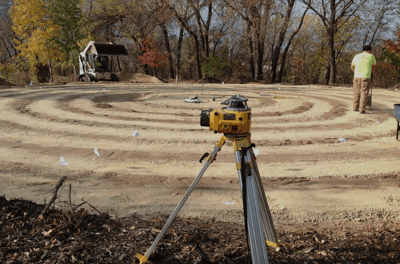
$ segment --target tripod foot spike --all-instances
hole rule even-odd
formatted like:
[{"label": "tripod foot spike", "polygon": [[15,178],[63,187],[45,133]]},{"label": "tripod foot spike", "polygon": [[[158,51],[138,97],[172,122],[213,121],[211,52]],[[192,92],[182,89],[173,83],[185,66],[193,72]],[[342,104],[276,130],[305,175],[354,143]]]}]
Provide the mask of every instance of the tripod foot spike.
[{"label": "tripod foot spike", "polygon": [[138,254],[135,256],[139,259],[140,263],[141,264],[142,264],[146,262],[147,262],[148,258],[147,257],[140,254]]}]

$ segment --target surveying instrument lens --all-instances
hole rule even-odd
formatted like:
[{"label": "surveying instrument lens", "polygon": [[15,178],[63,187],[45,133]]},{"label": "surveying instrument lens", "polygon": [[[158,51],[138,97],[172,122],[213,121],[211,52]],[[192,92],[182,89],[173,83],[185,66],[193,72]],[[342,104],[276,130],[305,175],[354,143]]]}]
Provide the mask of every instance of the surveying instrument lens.
[{"label": "surveying instrument lens", "polygon": [[200,120],[200,125],[205,127],[209,127],[210,121],[210,112],[213,110],[211,109],[209,110],[203,110],[201,111]]},{"label": "surveying instrument lens", "polygon": [[202,169],[189,188],[171,215],[161,231],[145,255],[136,254],[141,264],[146,262],[192,192],[211,163],[215,160],[218,153],[227,140],[231,141],[235,152],[236,162],[236,166],[240,182],[243,204],[246,235],[248,246],[253,264],[264,264],[268,263],[268,259],[266,246],[277,246],[278,241],[276,232],[271,215],[260,175],[253,150],[255,144],[251,142],[251,109],[247,106],[248,99],[239,94],[220,103],[228,106],[217,109],[202,110],[200,116],[200,125],[208,128],[216,133],[222,133],[224,134],[216,145],[212,153],[205,153],[200,160],[200,164],[205,158],[206,161]]}]

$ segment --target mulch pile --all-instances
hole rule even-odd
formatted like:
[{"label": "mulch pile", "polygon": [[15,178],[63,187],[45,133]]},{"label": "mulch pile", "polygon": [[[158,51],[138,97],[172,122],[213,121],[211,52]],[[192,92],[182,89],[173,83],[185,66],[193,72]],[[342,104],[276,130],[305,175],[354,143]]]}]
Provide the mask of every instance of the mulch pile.
[{"label": "mulch pile", "polygon": [[[41,220],[37,218],[45,206],[28,201],[15,199],[10,201],[0,196],[0,263],[14,264],[23,263],[138,263],[135,257],[136,253],[144,254],[148,249],[168,218],[164,216],[149,217],[135,215],[119,219],[110,219],[106,213],[97,214],[89,214],[87,209],[74,207],[62,210],[49,210]],[[356,223],[308,223],[276,224],[278,236],[281,242],[278,248],[268,248],[269,263],[400,263],[400,222]],[[157,247],[154,254],[146,263],[250,263],[245,237],[245,232],[242,225],[198,219],[186,219],[178,218],[173,223]]]}]

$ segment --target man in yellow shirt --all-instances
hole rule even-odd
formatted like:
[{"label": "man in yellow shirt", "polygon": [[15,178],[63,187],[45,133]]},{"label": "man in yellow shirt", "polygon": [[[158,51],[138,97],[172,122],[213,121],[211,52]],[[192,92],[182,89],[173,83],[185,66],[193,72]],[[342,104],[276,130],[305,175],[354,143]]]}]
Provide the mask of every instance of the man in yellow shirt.
[{"label": "man in yellow shirt", "polygon": [[363,51],[355,56],[351,64],[351,68],[354,73],[353,86],[354,95],[353,98],[353,111],[359,111],[361,115],[365,113],[365,108],[367,104],[367,99],[369,91],[371,84],[371,76],[374,71],[376,67],[376,61],[375,57],[372,53],[372,49],[369,45],[363,46]]}]

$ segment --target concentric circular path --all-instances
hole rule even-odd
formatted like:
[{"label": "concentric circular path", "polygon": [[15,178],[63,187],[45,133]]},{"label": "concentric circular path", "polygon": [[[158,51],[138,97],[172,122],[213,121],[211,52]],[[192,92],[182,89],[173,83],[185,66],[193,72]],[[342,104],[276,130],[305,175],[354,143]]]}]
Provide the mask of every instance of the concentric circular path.
[{"label": "concentric circular path", "polygon": [[[244,94],[252,111],[252,139],[260,152],[257,159],[271,208],[277,221],[298,220],[323,220],[342,219],[355,212],[364,217],[372,210],[383,210],[389,217],[397,217],[400,210],[399,143],[395,140],[396,122],[393,116],[393,104],[400,102],[400,91],[374,89],[373,106],[364,116],[352,111],[352,89],[348,87],[334,87],[266,85],[218,85],[168,84],[163,85],[98,83],[86,85],[77,84],[49,87],[36,86],[0,90],[0,195],[30,199],[41,201],[59,178],[68,174],[76,204],[83,198],[102,210],[122,215],[134,213],[170,213],[203,166],[198,161],[205,152],[211,152],[220,136],[200,125],[200,110],[221,107],[220,102],[237,93]],[[229,221],[239,221],[241,217],[241,200],[233,150],[229,141],[205,174],[181,213],[188,215],[210,216]],[[203,101],[199,104],[185,103],[184,99],[197,95]],[[64,157],[69,165],[61,167],[59,158]],[[61,200],[66,199],[67,189],[62,189]],[[131,135],[136,129],[139,133],[138,138]],[[100,158],[93,152],[97,148]],[[345,139],[346,143],[339,142],[339,138]]]}]

